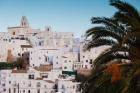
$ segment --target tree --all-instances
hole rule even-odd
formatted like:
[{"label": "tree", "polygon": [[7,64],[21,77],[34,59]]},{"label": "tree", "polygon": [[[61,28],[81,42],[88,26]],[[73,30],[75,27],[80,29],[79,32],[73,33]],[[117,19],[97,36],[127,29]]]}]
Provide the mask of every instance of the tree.
[{"label": "tree", "polygon": [[[86,32],[86,36],[89,40],[89,41],[86,45],[86,50],[91,49],[91,48],[105,45],[109,45],[111,47],[110,48],[104,51],[94,62],[95,67],[93,70],[91,75],[85,84],[83,91],[85,93],[138,93],[140,92],[139,87],[140,89],[139,82],[140,82],[138,78],[140,74],[139,72],[140,66],[140,48],[139,50],[140,44],[140,15],[138,11],[131,5],[130,4],[123,1],[117,0],[110,0],[110,5],[111,5],[117,8],[118,10],[114,15],[113,17],[109,18],[105,18],[95,17],[92,19],[92,23],[97,24],[103,24],[99,27],[95,27],[91,29]],[[122,59],[129,60],[131,61],[125,64],[122,60]]]},{"label": "tree", "polygon": [[[110,48],[104,51],[94,62],[94,66],[98,68],[99,67],[101,67],[101,64],[107,64],[108,62],[112,62],[112,60],[128,59],[129,61],[129,55],[127,55],[128,49],[127,47],[122,44],[123,42],[123,37],[127,35],[128,30],[124,25],[119,23],[119,21],[118,21],[113,18],[107,18],[103,17],[103,18],[98,17],[94,17],[93,19],[92,17],[92,23],[95,24],[101,24],[101,26],[99,26],[89,29],[86,33],[86,38],[91,39],[86,43],[85,48],[87,50],[88,50],[94,47],[104,46],[105,45],[110,46]],[[117,62],[122,62],[120,61],[114,61]]]}]

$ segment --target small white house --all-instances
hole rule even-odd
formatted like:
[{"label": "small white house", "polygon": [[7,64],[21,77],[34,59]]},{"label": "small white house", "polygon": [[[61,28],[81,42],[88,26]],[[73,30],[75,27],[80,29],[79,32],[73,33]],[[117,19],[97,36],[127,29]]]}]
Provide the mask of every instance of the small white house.
[{"label": "small white house", "polygon": [[58,82],[58,93],[81,93],[80,86],[81,83],[77,82],[73,82],[72,80],[63,79],[59,79]]},{"label": "small white house", "polygon": [[31,49],[30,54],[30,60],[29,58],[30,62],[30,66],[36,67],[34,66],[39,67],[40,65],[53,64],[53,59],[54,55],[58,53],[59,50],[55,48],[40,47],[35,47]]},{"label": "small white house", "polygon": [[44,74],[41,72],[31,69],[29,70],[1,70],[0,73],[0,93],[55,93],[55,88],[54,90],[55,82],[51,80],[49,80],[44,76],[47,74],[49,78],[53,76],[50,74],[54,74],[55,73],[48,74],[44,72]]}]

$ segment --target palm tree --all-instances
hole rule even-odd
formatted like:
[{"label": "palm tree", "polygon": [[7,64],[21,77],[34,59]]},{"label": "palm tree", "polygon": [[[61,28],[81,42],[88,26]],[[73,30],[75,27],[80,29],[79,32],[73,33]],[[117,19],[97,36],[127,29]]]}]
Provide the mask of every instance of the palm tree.
[{"label": "palm tree", "polygon": [[[124,37],[123,43],[127,43],[128,42],[130,47],[132,47],[129,49],[134,49],[131,51],[130,52],[132,56],[132,58],[138,58],[139,60],[140,56],[140,55],[136,53],[140,53],[139,46],[140,48],[140,14],[138,10],[128,3],[127,2],[123,2],[119,0],[110,0],[110,5],[111,5],[117,8],[120,11],[118,11],[114,14],[114,18],[120,22],[124,24],[128,27],[129,27],[130,31],[125,38]],[[135,51],[133,50],[137,50],[138,51]]]},{"label": "palm tree", "polygon": [[[85,45],[85,49],[88,50],[89,50],[94,47],[104,46],[105,45],[110,46],[110,48],[103,52],[94,62],[94,66],[98,68],[99,67],[101,67],[101,64],[108,64],[106,63],[113,61],[111,60],[124,59],[128,59],[129,61],[129,55],[126,55],[127,53],[128,48],[122,44],[123,42],[123,37],[126,36],[126,35],[129,30],[122,24],[120,24],[120,22],[113,18],[107,18],[103,17],[103,18],[98,17],[94,17],[93,19],[92,17],[92,23],[95,24],[101,24],[101,26],[97,26],[88,30],[86,33],[86,38],[90,39]],[[118,62],[117,60],[116,62]]]},{"label": "palm tree", "polygon": [[[109,45],[111,47],[110,48],[104,51],[94,62],[95,68],[94,68],[90,77],[85,84],[84,91],[82,92],[87,93],[138,93],[140,92],[138,84],[139,84],[139,79],[138,79],[140,72],[140,54],[140,48],[139,50],[140,44],[140,16],[138,11],[131,5],[125,2],[118,0],[110,0],[110,5],[115,6],[118,10],[114,15],[112,18],[103,18],[95,17],[92,19],[92,23],[97,24],[103,24],[100,26],[92,28],[86,32],[86,37],[91,39],[89,41],[86,45],[86,50],[88,50],[94,47],[97,47],[105,45]],[[122,59],[129,60],[131,60],[131,63],[123,64]]]}]

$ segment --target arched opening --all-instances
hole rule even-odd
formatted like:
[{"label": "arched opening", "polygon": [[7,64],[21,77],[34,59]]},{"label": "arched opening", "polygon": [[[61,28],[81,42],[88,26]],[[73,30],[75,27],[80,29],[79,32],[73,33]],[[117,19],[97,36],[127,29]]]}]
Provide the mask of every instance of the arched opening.
[{"label": "arched opening", "polygon": [[31,93],[29,89],[28,92],[29,93]]},{"label": "arched opening", "polygon": [[11,93],[11,89],[9,87],[9,93]]},{"label": "arched opening", "polygon": [[40,93],[40,89],[38,89],[37,93]]}]

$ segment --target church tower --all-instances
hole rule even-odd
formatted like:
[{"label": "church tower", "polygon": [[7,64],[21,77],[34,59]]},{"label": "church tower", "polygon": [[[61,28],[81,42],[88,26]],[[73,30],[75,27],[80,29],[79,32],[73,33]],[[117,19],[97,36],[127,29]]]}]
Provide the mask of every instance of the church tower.
[{"label": "church tower", "polygon": [[21,22],[20,25],[22,27],[29,27],[29,24],[27,19],[26,16],[22,16]]}]

